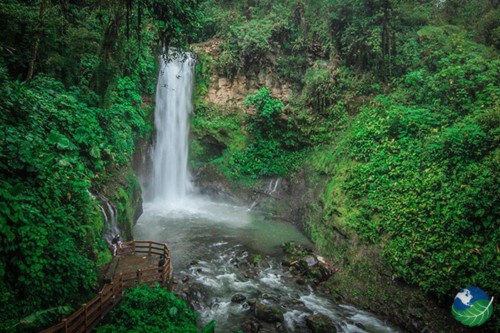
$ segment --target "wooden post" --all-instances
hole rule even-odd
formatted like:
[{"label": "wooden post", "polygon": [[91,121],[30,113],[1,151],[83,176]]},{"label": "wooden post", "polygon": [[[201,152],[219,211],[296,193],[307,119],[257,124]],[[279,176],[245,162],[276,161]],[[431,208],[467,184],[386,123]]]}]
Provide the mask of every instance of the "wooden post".
[{"label": "wooden post", "polygon": [[85,319],[84,317],[85,332],[88,328],[88,323],[87,304],[83,304],[84,309],[84,313]]},{"label": "wooden post", "polygon": [[140,284],[141,282],[141,276],[142,274],[141,269],[138,269],[137,272],[137,284]]},{"label": "wooden post", "polygon": [[123,275],[124,274],[120,273],[119,280],[120,284],[119,287],[119,291],[120,297],[122,296],[124,287],[123,279]]},{"label": "wooden post", "polygon": [[110,284],[110,291],[112,296],[110,297],[112,298],[111,301],[112,302],[111,307],[113,308],[115,306],[116,296],[115,297],[116,289],[114,283],[114,281],[113,280]]},{"label": "wooden post", "polygon": [[68,323],[66,318],[64,319],[63,320],[64,328],[64,332],[67,333],[68,333]]},{"label": "wooden post", "polygon": [[103,318],[103,314],[102,297],[102,291],[100,291],[98,295],[99,295],[99,314],[102,321]]}]

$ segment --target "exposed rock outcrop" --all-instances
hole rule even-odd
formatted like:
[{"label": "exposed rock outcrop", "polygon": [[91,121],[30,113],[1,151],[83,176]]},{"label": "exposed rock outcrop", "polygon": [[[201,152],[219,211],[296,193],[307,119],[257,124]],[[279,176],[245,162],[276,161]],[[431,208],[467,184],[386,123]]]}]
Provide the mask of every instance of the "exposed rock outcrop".
[{"label": "exposed rock outcrop", "polygon": [[[292,92],[292,90],[289,84],[281,80],[274,74],[272,69],[263,67],[256,72],[252,71],[245,73],[238,73],[231,79],[215,73],[210,78],[210,86],[205,97],[206,101],[219,105],[234,104],[241,106],[243,101],[247,95],[254,93],[263,86],[269,88],[273,97],[278,98],[283,101],[287,101]],[[221,52],[220,40],[214,39],[195,46],[196,52],[203,52],[209,55],[213,58],[217,58]]]}]

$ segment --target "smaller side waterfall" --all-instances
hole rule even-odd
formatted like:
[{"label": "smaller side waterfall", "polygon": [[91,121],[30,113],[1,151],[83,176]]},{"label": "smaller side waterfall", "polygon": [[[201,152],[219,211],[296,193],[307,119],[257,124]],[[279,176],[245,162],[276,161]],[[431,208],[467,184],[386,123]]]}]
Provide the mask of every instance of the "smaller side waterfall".
[{"label": "smaller side waterfall", "polygon": [[282,178],[279,178],[275,179],[271,179],[266,190],[266,194],[271,195],[272,195],[276,192],[279,187],[281,179]]},{"label": "smaller side waterfall", "polygon": [[120,230],[118,224],[118,210],[114,204],[105,196],[101,194],[95,195],[90,192],[88,192],[93,200],[99,200],[102,204],[99,205],[104,220],[104,224],[102,237],[111,247],[112,240],[115,236],[120,234]]},{"label": "smaller side waterfall", "polygon": [[118,226],[118,211],[114,204],[107,198],[103,195],[99,195],[99,198],[103,204],[100,207],[103,214],[104,222],[103,234],[103,238],[107,243],[111,245],[112,240],[116,235],[121,233]]},{"label": "smaller side waterfall", "polygon": [[189,116],[193,109],[192,100],[194,66],[195,60],[187,53],[186,58],[174,57],[168,63],[161,57],[161,68],[158,80],[156,92],[155,122],[156,138],[152,156],[153,168],[150,195],[148,199],[152,201],[169,202],[180,200],[193,190],[190,174],[188,170],[188,150]]},{"label": "smaller side waterfall", "polygon": [[263,199],[261,195],[257,195],[256,199],[254,199],[251,205],[248,209],[247,211],[251,211],[260,204],[268,197],[274,198],[278,198],[277,196],[280,188],[281,178],[278,178],[274,179],[270,179],[265,190],[265,192],[261,192],[261,194],[265,194],[264,199]]}]

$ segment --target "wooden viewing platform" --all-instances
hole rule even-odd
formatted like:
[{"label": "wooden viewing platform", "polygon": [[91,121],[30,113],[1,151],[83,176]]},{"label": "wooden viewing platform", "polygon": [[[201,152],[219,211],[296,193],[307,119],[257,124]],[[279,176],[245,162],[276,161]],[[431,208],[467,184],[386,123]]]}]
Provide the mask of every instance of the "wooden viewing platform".
[{"label": "wooden viewing platform", "polygon": [[[98,295],[83,305],[60,323],[42,331],[39,333],[77,333],[90,332],[106,315],[111,310],[121,301],[124,291],[129,288],[141,284],[156,285],[156,283],[163,285],[169,281],[171,274],[171,267],[170,252],[166,243],[162,243],[150,241],[129,241],[122,244],[109,266],[105,276],[106,283]],[[165,256],[165,264],[162,269],[158,269],[158,263],[161,255]]]}]

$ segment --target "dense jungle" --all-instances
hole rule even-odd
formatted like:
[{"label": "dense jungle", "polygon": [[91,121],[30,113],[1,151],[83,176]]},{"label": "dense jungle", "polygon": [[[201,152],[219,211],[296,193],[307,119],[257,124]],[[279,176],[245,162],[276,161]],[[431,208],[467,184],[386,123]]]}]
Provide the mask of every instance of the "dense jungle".
[{"label": "dense jungle", "polygon": [[[312,242],[316,251],[338,269],[320,288],[335,302],[351,304],[391,321],[404,332],[499,332],[500,323],[500,229],[499,198],[500,130],[500,1],[496,0],[114,0],[3,0],[0,4],[0,312],[0,332],[37,332],[61,321],[101,290],[100,269],[113,259],[108,242],[103,235],[108,218],[102,207],[112,204],[123,239],[132,239],[134,226],[142,211],[142,188],[148,151],[153,142],[155,98],[160,56],[169,61],[166,49],[192,54],[196,62],[188,164],[198,187],[248,205],[257,202],[259,213],[296,225]],[[199,326],[198,315],[184,300],[166,289],[140,286],[132,289],[96,332],[215,332],[218,323]],[[480,327],[466,327],[453,318],[451,308],[456,293],[467,286],[478,286],[494,299],[492,317]],[[285,188],[279,200],[264,192],[268,182],[279,178]],[[310,326],[311,332],[325,332]],[[233,332],[249,332],[242,327]]]}]

